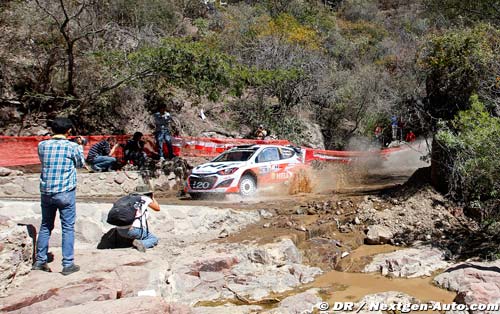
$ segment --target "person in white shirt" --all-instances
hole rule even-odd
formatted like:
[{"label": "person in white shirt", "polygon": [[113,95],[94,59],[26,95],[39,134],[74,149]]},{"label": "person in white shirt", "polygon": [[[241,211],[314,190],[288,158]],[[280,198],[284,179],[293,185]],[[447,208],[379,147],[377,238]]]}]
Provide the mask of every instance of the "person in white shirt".
[{"label": "person in white shirt", "polygon": [[158,238],[154,234],[150,232],[147,220],[149,215],[148,209],[151,209],[155,211],[159,211],[160,207],[158,203],[154,198],[153,192],[146,187],[140,186],[136,189],[136,193],[141,194],[142,203],[137,209],[135,219],[132,225],[129,226],[117,227],[118,234],[123,237],[126,238],[134,239],[132,244],[139,252],[145,252],[149,248],[156,246],[158,242]]}]

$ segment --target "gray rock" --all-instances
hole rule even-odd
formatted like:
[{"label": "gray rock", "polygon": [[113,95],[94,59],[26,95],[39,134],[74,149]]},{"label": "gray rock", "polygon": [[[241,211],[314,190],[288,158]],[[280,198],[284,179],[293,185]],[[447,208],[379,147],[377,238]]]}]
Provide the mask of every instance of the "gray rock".
[{"label": "gray rock", "polygon": [[253,263],[268,264],[269,264],[270,260],[270,258],[266,251],[261,249],[257,249],[250,251],[247,256],[249,260],[253,262]]},{"label": "gray rock", "polygon": [[169,214],[172,218],[177,219],[186,219],[187,217],[187,216],[186,212],[173,208],[175,209],[169,210]]},{"label": "gray rock", "polygon": [[387,243],[393,238],[393,234],[390,229],[382,225],[372,225],[368,227],[367,237],[365,239],[365,243],[368,244],[383,244]]},{"label": "gray rock", "polygon": [[0,195],[12,196],[23,195],[22,192],[23,191],[21,186],[12,183],[8,183],[3,185],[0,187]]},{"label": "gray rock", "polygon": [[40,193],[40,180],[35,178],[30,178],[25,180],[24,179],[23,190],[24,192],[30,195],[39,195]]},{"label": "gray rock", "polygon": [[273,214],[270,212],[264,209],[261,209],[259,212],[260,216],[265,219],[269,219],[273,217]]},{"label": "gray rock", "polygon": [[114,178],[114,182],[119,183],[117,184],[122,184],[127,180],[127,176],[121,172],[117,174]]},{"label": "gray rock", "polygon": [[139,172],[133,171],[124,171],[125,175],[130,179],[132,180],[136,180],[138,179],[140,175],[139,176]]},{"label": "gray rock", "polygon": [[431,276],[434,271],[445,268],[450,265],[445,260],[445,253],[439,249],[428,246],[419,246],[419,247],[400,250],[394,252],[376,255],[373,259],[371,263],[364,268],[364,272],[381,272],[383,275],[391,277],[397,277],[412,278],[424,276]]},{"label": "gray rock", "polygon": [[208,282],[215,282],[222,281],[223,283],[224,278],[224,274],[219,272],[208,272],[200,271],[199,273],[199,277],[201,281]]},{"label": "gray rock", "polygon": [[142,296],[140,297],[126,298],[103,301],[93,301],[80,305],[65,307],[47,312],[47,314],[64,314],[68,313],[77,314],[120,314],[146,313],[151,314],[157,313],[170,314],[190,314],[194,312],[186,305],[171,303],[167,303],[162,297],[148,297]]},{"label": "gray rock", "polygon": [[86,243],[98,243],[102,237],[104,233],[102,230],[101,225],[96,222],[88,218],[86,219],[80,219],[75,227],[75,235],[77,240]]},{"label": "gray rock", "polygon": [[467,262],[456,264],[450,267],[444,272],[434,278],[434,283],[446,289],[459,292],[455,302],[467,304],[477,303],[488,304],[500,304],[500,259],[493,262]]},{"label": "gray rock", "polygon": [[19,176],[23,175],[23,172],[19,170],[15,170],[4,167],[0,167],[0,177],[9,176]]},{"label": "gray rock", "polygon": [[289,239],[284,239],[278,243],[270,244],[266,246],[268,254],[270,255],[273,260],[273,263],[279,265],[281,264],[300,263],[302,262],[302,257],[300,253],[294,243]]},{"label": "gray rock", "polygon": [[[79,280],[69,283],[63,287],[53,289],[41,288],[33,295],[34,291],[29,291],[30,294],[24,293],[16,293],[3,300],[3,304],[11,311],[16,310],[15,313],[21,314],[36,313],[46,313],[55,309],[67,307],[75,306],[96,300],[105,300],[116,299],[121,293],[121,288],[119,282],[113,282],[112,279],[95,276],[84,280]],[[46,295],[57,294],[58,297],[47,298]],[[0,305],[0,312],[7,309]]]},{"label": "gray rock", "polygon": [[26,226],[19,226],[5,217],[0,220],[0,296],[4,296],[10,287],[14,286],[22,281],[24,276],[30,272],[32,261],[34,240],[30,237]]},{"label": "gray rock", "polygon": [[167,180],[172,181],[170,180],[175,180],[176,178],[176,174],[173,172],[172,172],[168,174],[167,179]]},{"label": "gray rock", "polygon": [[289,297],[288,297],[281,301],[278,307],[265,313],[272,314],[293,314],[312,313],[314,308],[323,301],[318,295],[318,289],[310,289],[306,291]]}]

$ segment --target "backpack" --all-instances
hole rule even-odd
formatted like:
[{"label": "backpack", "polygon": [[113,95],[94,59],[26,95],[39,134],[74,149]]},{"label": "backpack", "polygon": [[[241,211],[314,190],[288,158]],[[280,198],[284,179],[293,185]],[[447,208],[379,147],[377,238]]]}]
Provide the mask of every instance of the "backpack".
[{"label": "backpack", "polygon": [[135,194],[130,194],[119,199],[114,203],[111,209],[108,214],[107,223],[116,226],[127,226],[132,225],[136,217],[136,212],[141,206],[144,202],[141,197],[141,195]]}]

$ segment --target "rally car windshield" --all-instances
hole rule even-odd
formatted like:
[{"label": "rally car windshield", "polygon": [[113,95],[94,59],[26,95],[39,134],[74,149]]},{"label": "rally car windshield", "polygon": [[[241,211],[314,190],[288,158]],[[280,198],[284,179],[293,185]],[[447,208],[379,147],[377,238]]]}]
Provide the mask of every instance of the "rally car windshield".
[{"label": "rally car windshield", "polygon": [[213,162],[220,162],[239,161],[246,161],[250,159],[250,157],[256,152],[253,150],[239,150],[235,151],[231,151],[225,152],[214,159]]}]

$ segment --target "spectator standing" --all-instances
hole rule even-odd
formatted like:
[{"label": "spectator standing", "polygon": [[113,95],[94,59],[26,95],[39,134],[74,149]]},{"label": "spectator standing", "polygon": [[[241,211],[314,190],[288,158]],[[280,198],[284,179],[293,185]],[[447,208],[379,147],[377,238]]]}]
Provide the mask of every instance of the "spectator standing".
[{"label": "spectator standing", "polygon": [[84,167],[84,158],[82,146],[67,139],[73,128],[71,120],[64,118],[55,118],[51,126],[54,135],[50,139],[42,141],[38,144],[38,153],[41,164],[40,186],[42,219],[37,241],[36,261],[32,268],[34,270],[51,271],[47,264],[48,260],[47,256],[48,252],[50,236],[53,229],[57,210],[61,221],[62,233],[62,274],[67,275],[79,271],[80,267],[74,264],[74,228],[76,216],[76,187],[77,183],[76,168]]},{"label": "spectator standing", "polygon": [[94,171],[101,172],[105,172],[110,170],[116,163],[117,158],[110,156],[114,154],[119,145],[116,139],[109,136],[108,138],[97,143],[93,145],[90,149],[87,157],[87,161],[91,166]]},{"label": "spectator standing", "polygon": [[383,130],[381,126],[377,124],[377,125],[374,131],[374,135],[377,142],[382,143],[382,134]]},{"label": "spectator standing", "polygon": [[392,135],[392,139],[393,141],[397,140],[398,136],[398,120],[397,116],[393,116],[391,117]]},{"label": "spectator standing", "polygon": [[166,111],[166,107],[165,104],[161,104],[158,108],[158,112],[153,114],[153,119],[155,127],[155,133],[154,133],[158,148],[158,152],[160,160],[164,160],[163,144],[166,143],[168,150],[168,159],[172,159],[175,156],[173,152],[172,141],[170,129],[170,125],[173,121],[170,113]]},{"label": "spectator standing", "polygon": [[158,238],[150,232],[147,220],[149,216],[148,212],[148,208],[158,211],[160,210],[160,206],[154,198],[153,193],[147,186],[138,186],[136,189],[136,193],[141,194],[141,201],[136,210],[135,219],[132,225],[126,226],[116,227],[119,235],[126,238],[134,239],[132,244],[138,251],[145,252],[149,248],[156,246],[158,242]]},{"label": "spectator standing", "polygon": [[412,131],[411,129],[406,135],[406,142],[410,143],[415,141],[416,140],[416,136],[415,135]]}]

